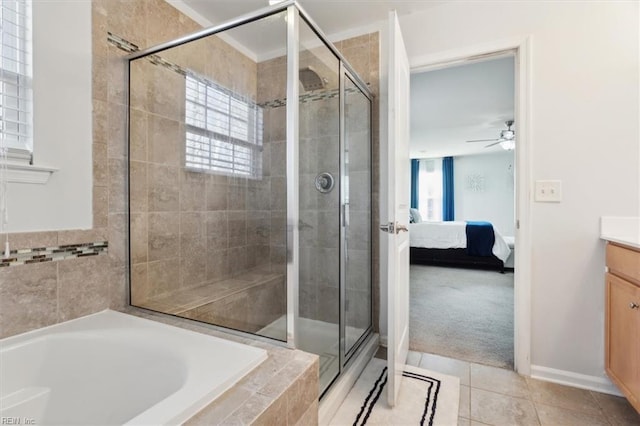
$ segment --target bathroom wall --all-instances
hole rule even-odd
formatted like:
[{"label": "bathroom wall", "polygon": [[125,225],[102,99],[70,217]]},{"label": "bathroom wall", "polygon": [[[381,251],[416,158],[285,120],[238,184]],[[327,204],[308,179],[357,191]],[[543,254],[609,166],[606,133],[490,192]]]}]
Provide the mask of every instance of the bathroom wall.
[{"label": "bathroom wall", "polygon": [[109,241],[108,254],[57,261],[0,268],[0,338],[64,321],[108,308],[121,309],[127,304],[126,283],[126,217],[125,186],[126,166],[125,161],[126,143],[125,126],[126,120],[124,66],[122,58],[127,53],[108,43],[107,39],[109,31],[141,47],[153,45],[199,29],[198,25],[162,0],[127,1],[123,0],[93,0],[92,5],[92,68],[93,138],[91,143],[93,176],[93,229],[8,234],[12,249],[40,248],[104,241]]},{"label": "bathroom wall", "polygon": [[[96,312],[106,308],[121,309],[127,305],[127,254],[126,145],[125,69],[122,58],[127,53],[107,41],[109,33],[143,48],[198,30],[200,26],[162,0],[127,1],[123,0],[96,0],[92,2],[93,96],[93,200],[93,229],[9,234],[12,249],[56,246],[104,241],[109,241],[108,254],[45,263],[5,267],[0,268],[0,338]],[[378,35],[372,34],[337,43],[352,64],[376,94],[378,89]],[[272,217],[269,232],[265,231],[267,220],[257,215],[245,222],[245,227],[257,226],[262,243],[257,246],[267,247],[265,234],[269,234],[269,262],[280,266],[285,260],[284,243],[283,220]],[[258,187],[246,186],[248,200],[269,196],[269,202],[274,204],[278,198]],[[253,255],[247,251],[246,257],[237,256],[227,257],[227,262],[259,261],[265,258],[264,250]],[[373,167],[377,169],[377,109],[373,109],[374,128]],[[151,123],[147,116],[146,135],[159,133],[162,123]],[[282,141],[281,127],[269,129],[268,140]],[[265,150],[265,159],[281,149],[283,145],[274,144]],[[137,244],[145,239],[137,234],[134,241],[136,257],[145,250]],[[377,232],[374,228],[374,266],[377,271]],[[374,198],[373,205],[377,205],[377,176],[373,188]],[[374,292],[378,287],[377,274],[374,272]],[[209,179],[210,186],[205,182],[204,189],[211,188],[216,183]],[[196,192],[191,194],[193,202],[200,202]],[[373,211],[373,224],[377,223],[377,211]],[[273,175],[282,184],[285,177]],[[189,240],[197,231],[180,240]],[[275,109],[267,113],[282,114]],[[164,271],[175,273],[173,267]],[[197,222],[196,229],[203,223]],[[378,296],[374,293],[375,304]],[[144,133],[144,125],[139,130]]]},{"label": "bathroom wall", "polygon": [[514,151],[503,151],[494,153],[454,157],[454,192],[455,220],[486,220],[491,222],[502,236],[511,236],[515,235]]}]

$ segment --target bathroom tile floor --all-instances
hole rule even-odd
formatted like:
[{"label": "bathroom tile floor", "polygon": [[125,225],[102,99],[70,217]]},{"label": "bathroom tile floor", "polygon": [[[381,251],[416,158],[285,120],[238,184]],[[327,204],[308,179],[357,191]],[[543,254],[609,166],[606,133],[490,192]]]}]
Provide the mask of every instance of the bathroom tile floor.
[{"label": "bathroom tile floor", "polygon": [[[640,416],[624,398],[523,377],[512,371],[430,354],[410,351],[407,364],[459,377],[461,382],[458,424],[462,426],[487,425],[538,425],[569,426],[602,425],[607,426],[640,425]],[[386,350],[382,348],[375,357],[386,358]]]}]

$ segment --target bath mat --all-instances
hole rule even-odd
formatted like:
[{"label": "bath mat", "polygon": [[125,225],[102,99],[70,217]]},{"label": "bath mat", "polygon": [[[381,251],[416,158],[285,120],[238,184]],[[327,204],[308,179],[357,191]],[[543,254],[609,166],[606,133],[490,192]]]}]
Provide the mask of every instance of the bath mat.
[{"label": "bath mat", "polygon": [[386,361],[374,358],[368,364],[354,386],[330,423],[335,426],[350,425],[358,426],[365,425],[402,425],[449,426],[457,425],[459,397],[459,378],[442,374],[410,366],[406,366],[397,404],[392,410],[387,404],[387,376]]}]

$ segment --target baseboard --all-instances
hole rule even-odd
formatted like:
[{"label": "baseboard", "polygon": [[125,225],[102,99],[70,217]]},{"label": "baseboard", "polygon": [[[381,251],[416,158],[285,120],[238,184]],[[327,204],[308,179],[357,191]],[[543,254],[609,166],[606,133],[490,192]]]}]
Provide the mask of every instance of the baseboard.
[{"label": "baseboard", "polygon": [[568,371],[533,365],[531,365],[531,377],[537,379],[550,382],[598,392],[619,396],[623,396],[616,386],[606,377],[590,376]]}]

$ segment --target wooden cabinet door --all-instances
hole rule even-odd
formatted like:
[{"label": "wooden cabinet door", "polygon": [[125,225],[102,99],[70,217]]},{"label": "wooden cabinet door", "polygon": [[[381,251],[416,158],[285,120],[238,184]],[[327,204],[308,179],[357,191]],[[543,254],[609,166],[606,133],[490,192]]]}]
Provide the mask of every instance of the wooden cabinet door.
[{"label": "wooden cabinet door", "polygon": [[611,274],[607,274],[606,279],[607,294],[606,331],[606,365],[608,374],[622,387],[624,392],[636,409],[640,409],[640,308],[636,307],[640,304],[640,288]]}]

